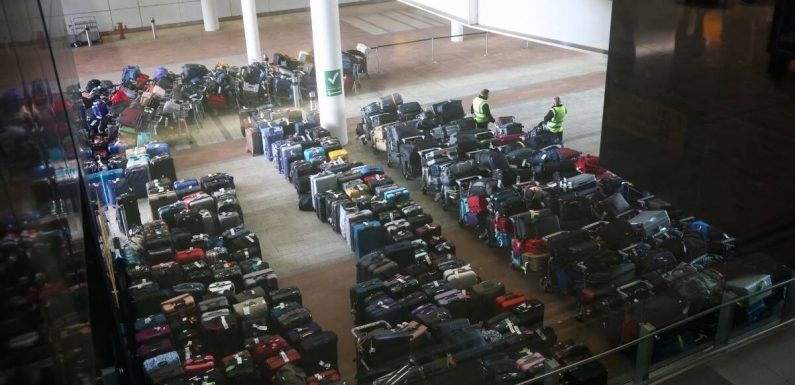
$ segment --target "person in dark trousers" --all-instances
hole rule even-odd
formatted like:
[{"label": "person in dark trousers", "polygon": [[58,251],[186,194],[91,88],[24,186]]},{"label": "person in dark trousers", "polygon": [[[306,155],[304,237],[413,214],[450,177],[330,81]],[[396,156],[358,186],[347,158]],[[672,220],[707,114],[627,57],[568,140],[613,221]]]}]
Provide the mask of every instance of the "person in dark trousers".
[{"label": "person in dark trousers", "polygon": [[488,128],[488,124],[495,122],[495,118],[491,114],[489,105],[487,101],[489,94],[489,89],[483,89],[478,96],[474,98],[471,107],[471,112],[478,128]]},{"label": "person in dark trousers", "polygon": [[561,145],[563,142],[563,125],[567,112],[566,107],[562,104],[559,96],[556,96],[553,101],[553,104],[544,118],[544,122],[546,123],[549,130],[557,135]]}]

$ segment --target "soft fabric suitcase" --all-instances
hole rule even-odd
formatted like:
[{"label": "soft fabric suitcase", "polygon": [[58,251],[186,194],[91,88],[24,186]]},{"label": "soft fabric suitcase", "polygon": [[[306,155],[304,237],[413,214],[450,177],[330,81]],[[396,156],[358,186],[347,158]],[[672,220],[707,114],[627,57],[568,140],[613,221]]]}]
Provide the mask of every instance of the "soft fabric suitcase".
[{"label": "soft fabric suitcase", "polygon": [[238,319],[228,308],[214,311],[202,313],[201,318],[201,325],[204,332],[205,339],[210,351],[219,356],[226,356],[230,354],[234,354],[242,344],[240,336]]},{"label": "soft fabric suitcase", "polygon": [[287,349],[272,357],[268,358],[265,362],[265,370],[269,378],[275,376],[278,371],[288,363],[292,363],[300,366],[300,362],[302,358],[298,352],[294,349]]},{"label": "soft fabric suitcase", "polygon": [[410,293],[418,291],[422,288],[416,279],[406,276],[396,275],[395,277],[385,283],[389,296],[394,299],[399,299]]},{"label": "soft fabric suitcase", "polygon": [[302,339],[296,347],[300,354],[302,359],[302,367],[310,373],[315,373],[320,372],[329,368],[335,368],[338,366],[337,347],[338,337],[334,332],[328,331],[317,333]]},{"label": "soft fabric suitcase", "polygon": [[180,179],[173,182],[174,191],[175,191],[179,199],[182,199],[186,196],[201,191],[201,187],[197,179]]},{"label": "soft fabric suitcase", "polygon": [[447,309],[453,318],[469,318],[470,309],[468,296],[458,289],[454,289],[438,294],[434,298],[434,303]]},{"label": "soft fabric suitcase", "polygon": [[452,319],[452,316],[449,310],[432,303],[428,303],[417,308],[413,311],[411,313],[412,318],[418,322],[430,328],[438,324]]},{"label": "soft fabric suitcase", "polygon": [[400,268],[414,264],[415,260],[414,251],[414,247],[411,241],[406,240],[384,246],[384,253],[387,258],[397,263]]},{"label": "soft fabric suitcase", "polygon": [[367,316],[366,322],[386,321],[391,325],[395,325],[404,321],[404,313],[401,305],[393,299],[388,298],[369,305],[365,309],[366,318]]},{"label": "soft fabric suitcase", "polygon": [[479,279],[478,275],[473,271],[469,265],[459,268],[448,270],[443,273],[443,278],[447,280],[454,289],[467,290],[478,283]]},{"label": "soft fabric suitcase", "polygon": [[151,158],[149,162],[149,179],[151,180],[165,178],[172,180],[177,180],[176,172],[173,158],[168,154],[161,154]]},{"label": "soft fabric suitcase", "polygon": [[184,373],[180,358],[176,351],[172,351],[145,360],[143,364],[145,374],[153,384],[163,383],[170,379],[182,376]]},{"label": "soft fabric suitcase", "polygon": [[186,358],[184,365],[184,369],[185,375],[190,376],[194,376],[208,371],[215,368],[215,360],[214,356],[210,355],[200,355],[198,356],[190,356]]},{"label": "soft fabric suitcase", "polygon": [[261,375],[249,351],[243,350],[227,356],[221,359],[221,366],[227,379],[233,384],[248,385],[256,385],[260,383],[261,379]]}]

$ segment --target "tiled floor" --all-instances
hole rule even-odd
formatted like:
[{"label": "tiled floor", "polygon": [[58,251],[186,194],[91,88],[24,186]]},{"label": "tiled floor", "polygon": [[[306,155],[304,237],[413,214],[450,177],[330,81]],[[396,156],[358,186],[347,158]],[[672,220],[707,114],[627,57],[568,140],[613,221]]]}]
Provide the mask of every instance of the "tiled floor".
[{"label": "tiled floor", "polygon": [[[467,107],[474,94],[484,87],[492,89],[491,104],[496,115],[513,115],[526,125],[533,126],[543,117],[553,96],[560,95],[570,111],[565,139],[568,145],[590,153],[598,153],[602,113],[606,57],[562,50],[492,35],[488,37],[488,56],[484,56],[486,48],[486,36],[468,37],[461,43],[451,43],[447,38],[435,41],[433,63],[429,42],[380,49],[370,57],[371,79],[366,80],[357,94],[347,96],[346,114],[349,119],[349,132],[355,126],[360,107],[384,94],[400,92],[406,101],[415,100],[425,104],[450,98],[463,98]],[[246,224],[260,236],[265,258],[280,275],[281,285],[298,285],[303,292],[305,303],[319,323],[340,335],[339,349],[342,375],[349,378],[354,375],[354,349],[350,335],[351,320],[348,308],[348,290],[353,283],[355,258],[341,238],[312,214],[298,211],[294,190],[263,156],[253,157],[245,153],[236,114],[227,113],[209,117],[201,128],[191,126],[195,143],[176,141],[172,144],[179,177],[197,177],[208,172],[225,171],[235,176]],[[244,65],[242,27],[239,21],[226,21],[218,33],[204,33],[199,25],[161,30],[155,42],[147,32],[129,34],[124,42],[108,37],[103,45],[75,50],[78,71],[82,80],[94,78],[117,80],[123,65],[138,64],[147,73],[160,64],[178,72],[182,63],[195,62],[211,65],[219,61]],[[521,290],[546,303],[546,323],[554,327],[561,338],[577,338],[599,351],[609,347],[606,342],[574,320],[575,300],[542,292],[536,274],[526,277],[508,267],[505,251],[488,248],[465,230],[459,228],[454,213],[445,213],[431,196],[421,196],[418,181],[405,182],[397,176],[401,184],[411,187],[412,195],[444,228],[446,236],[457,244],[460,253],[484,279],[499,279],[510,289]],[[444,21],[396,3],[374,4],[341,8],[343,48],[353,47],[359,41],[371,46],[449,34],[449,29]],[[259,18],[264,51],[294,54],[301,50],[312,50],[308,12]],[[352,141],[348,148],[352,158],[371,164],[385,164],[385,158]],[[625,367],[629,364],[622,358],[613,363]],[[149,213],[146,203],[142,202],[142,213]]]},{"label": "tiled floor", "polygon": [[660,383],[662,385],[743,385],[747,384],[762,385],[790,385],[795,384],[795,367],[791,353],[791,348],[795,342],[795,329],[791,326],[784,330],[772,334],[750,344],[725,354]]}]

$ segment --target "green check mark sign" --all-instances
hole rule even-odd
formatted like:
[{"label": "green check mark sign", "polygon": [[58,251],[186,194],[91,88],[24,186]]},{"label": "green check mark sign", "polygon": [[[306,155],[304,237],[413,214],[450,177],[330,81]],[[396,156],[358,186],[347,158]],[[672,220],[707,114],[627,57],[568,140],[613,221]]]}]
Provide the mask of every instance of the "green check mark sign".
[{"label": "green check mark sign", "polygon": [[342,84],[342,73],[340,69],[336,69],[338,70],[324,71],[324,80],[326,92],[326,96],[332,96],[341,95],[343,87]]}]

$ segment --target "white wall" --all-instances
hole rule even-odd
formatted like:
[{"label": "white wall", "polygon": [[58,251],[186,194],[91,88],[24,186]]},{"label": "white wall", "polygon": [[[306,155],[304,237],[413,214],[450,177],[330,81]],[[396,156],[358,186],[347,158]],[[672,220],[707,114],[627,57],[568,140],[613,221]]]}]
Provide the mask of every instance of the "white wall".
[{"label": "white wall", "polygon": [[[150,23],[150,18],[154,17],[157,25],[180,23],[198,21],[202,20],[200,0],[61,0],[67,25],[71,25],[73,17],[92,16],[96,18],[100,30],[104,32],[114,30],[117,22],[123,22],[129,28],[147,27]],[[309,8],[309,0],[256,0],[257,9],[258,13],[284,11],[294,9]],[[212,0],[217,8],[219,17],[241,16],[241,7],[240,0]],[[362,2],[368,0],[340,0],[340,3],[347,3]]]},{"label": "white wall", "polygon": [[[612,0],[439,0],[400,0],[407,4],[437,11],[459,19],[476,21],[473,27],[501,30],[529,38],[538,38],[542,41],[560,42],[564,45],[573,45],[599,51],[607,51],[609,44],[610,23],[612,8]],[[476,2],[477,15],[470,15],[470,7],[472,2]]]}]

